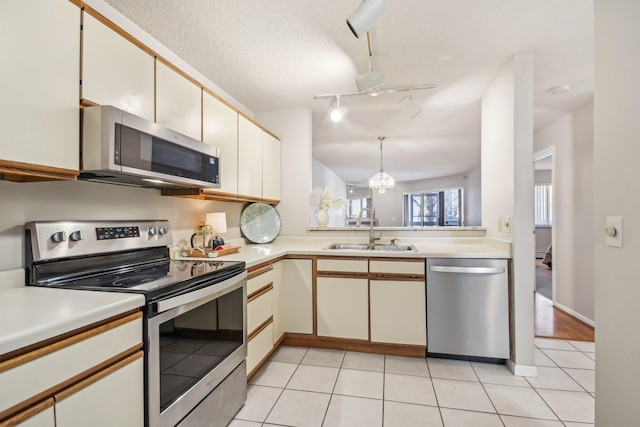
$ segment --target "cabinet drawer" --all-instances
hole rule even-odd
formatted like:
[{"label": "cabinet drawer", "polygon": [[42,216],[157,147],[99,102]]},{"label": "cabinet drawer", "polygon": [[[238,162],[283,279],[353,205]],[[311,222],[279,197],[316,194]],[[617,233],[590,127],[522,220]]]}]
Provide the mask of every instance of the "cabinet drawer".
[{"label": "cabinet drawer", "polygon": [[273,283],[274,278],[273,274],[273,270],[268,270],[268,271],[253,277],[247,280],[247,295],[249,296],[256,291],[269,284],[269,283]]},{"label": "cabinet drawer", "polygon": [[247,372],[250,373],[271,350],[273,347],[273,323],[271,323],[258,334],[253,337],[248,343],[247,358]]},{"label": "cabinet drawer", "polygon": [[8,419],[0,424],[0,427],[55,427],[54,398],[50,398],[23,411]]},{"label": "cabinet drawer", "polygon": [[6,361],[0,364],[0,412],[64,382],[142,343],[142,324],[141,313],[137,313],[125,318],[117,320],[28,353]]},{"label": "cabinet drawer", "polygon": [[368,263],[366,259],[360,260],[348,260],[326,259],[317,259],[317,271],[327,271],[357,273],[368,273]]},{"label": "cabinet drawer", "polygon": [[271,316],[273,315],[273,300],[274,292],[272,287],[270,290],[256,298],[248,302],[247,307],[247,330],[249,334],[251,333]]},{"label": "cabinet drawer", "polygon": [[413,275],[425,275],[425,267],[424,260],[416,261],[389,261],[373,260],[373,259],[369,261],[369,271],[372,273],[400,274]]}]

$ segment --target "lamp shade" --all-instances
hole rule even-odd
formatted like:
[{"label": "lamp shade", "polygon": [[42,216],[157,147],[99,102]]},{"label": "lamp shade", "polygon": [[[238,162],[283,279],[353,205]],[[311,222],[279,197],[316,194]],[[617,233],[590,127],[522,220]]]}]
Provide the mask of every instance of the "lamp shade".
[{"label": "lamp shade", "polygon": [[395,180],[389,175],[382,170],[369,179],[369,187],[374,191],[378,193],[382,194],[394,188],[395,184]]},{"label": "lamp shade", "polygon": [[227,231],[226,212],[217,212],[215,213],[206,213],[206,224],[210,226],[214,229],[215,233],[226,233]]},{"label": "lamp shade", "polygon": [[347,24],[354,35],[358,38],[363,34],[366,33],[373,24],[386,10],[387,6],[385,0],[365,0],[360,7],[347,18]]},{"label": "lamp shade", "polygon": [[380,71],[372,70],[365,73],[361,74],[356,77],[356,83],[359,91],[362,92],[375,88],[380,87],[384,81],[384,77]]}]

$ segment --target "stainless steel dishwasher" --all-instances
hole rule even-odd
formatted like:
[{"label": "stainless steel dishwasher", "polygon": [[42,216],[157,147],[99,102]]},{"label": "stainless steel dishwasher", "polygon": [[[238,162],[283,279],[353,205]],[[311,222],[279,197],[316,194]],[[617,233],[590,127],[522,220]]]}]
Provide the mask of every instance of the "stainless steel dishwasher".
[{"label": "stainless steel dishwasher", "polygon": [[462,356],[479,359],[509,359],[508,267],[507,260],[493,259],[434,259],[427,259],[427,354]]}]

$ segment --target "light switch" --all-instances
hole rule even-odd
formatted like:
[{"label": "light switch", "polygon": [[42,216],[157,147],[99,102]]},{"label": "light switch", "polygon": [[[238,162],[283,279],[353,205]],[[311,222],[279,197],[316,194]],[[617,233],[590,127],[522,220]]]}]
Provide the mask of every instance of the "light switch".
[{"label": "light switch", "polygon": [[511,231],[511,227],[510,218],[509,216],[505,216],[504,219],[504,231],[508,233],[512,232]]},{"label": "light switch", "polygon": [[614,247],[622,247],[622,217],[607,217],[606,222],[605,235],[606,233],[606,245]]}]

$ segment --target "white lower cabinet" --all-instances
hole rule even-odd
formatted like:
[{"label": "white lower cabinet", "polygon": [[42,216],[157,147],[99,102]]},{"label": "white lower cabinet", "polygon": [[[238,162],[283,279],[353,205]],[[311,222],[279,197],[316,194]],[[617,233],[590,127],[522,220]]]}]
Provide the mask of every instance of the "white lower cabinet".
[{"label": "white lower cabinet", "polygon": [[426,345],[426,312],[425,283],[421,281],[375,280],[370,280],[371,342],[419,345]]},{"label": "white lower cabinet", "polygon": [[[12,417],[0,423],[0,427],[18,425],[22,427],[51,426],[63,427],[76,426],[142,426],[144,422],[144,383],[142,340],[142,312],[136,312],[105,323],[99,323],[70,336],[24,352],[17,351],[16,356],[0,363],[0,418],[7,416]],[[37,401],[45,399],[36,405],[28,406],[28,402]],[[55,414],[52,422],[51,414]]]},{"label": "white lower cabinet", "polygon": [[85,380],[76,386],[71,387],[68,391],[55,396],[55,409],[56,427],[85,427],[142,426],[144,422],[144,406],[143,361],[142,352],[123,362],[114,366],[113,370],[108,368]]},{"label": "white lower cabinet", "polygon": [[247,372],[249,375],[273,348],[273,323],[269,323],[262,331],[250,338],[248,343],[247,358],[246,357],[247,365]]},{"label": "white lower cabinet", "polygon": [[282,282],[279,303],[279,324],[280,332],[284,331],[294,333],[309,334],[313,334],[313,262],[309,259],[284,259],[283,264]]},{"label": "white lower cabinet", "polygon": [[317,335],[322,336],[368,340],[368,280],[364,278],[348,278],[318,277],[317,282]]},{"label": "white lower cabinet", "polygon": [[28,408],[5,421],[0,423],[0,427],[56,427],[55,413],[54,408],[54,402],[53,398],[50,398],[38,404]]}]

